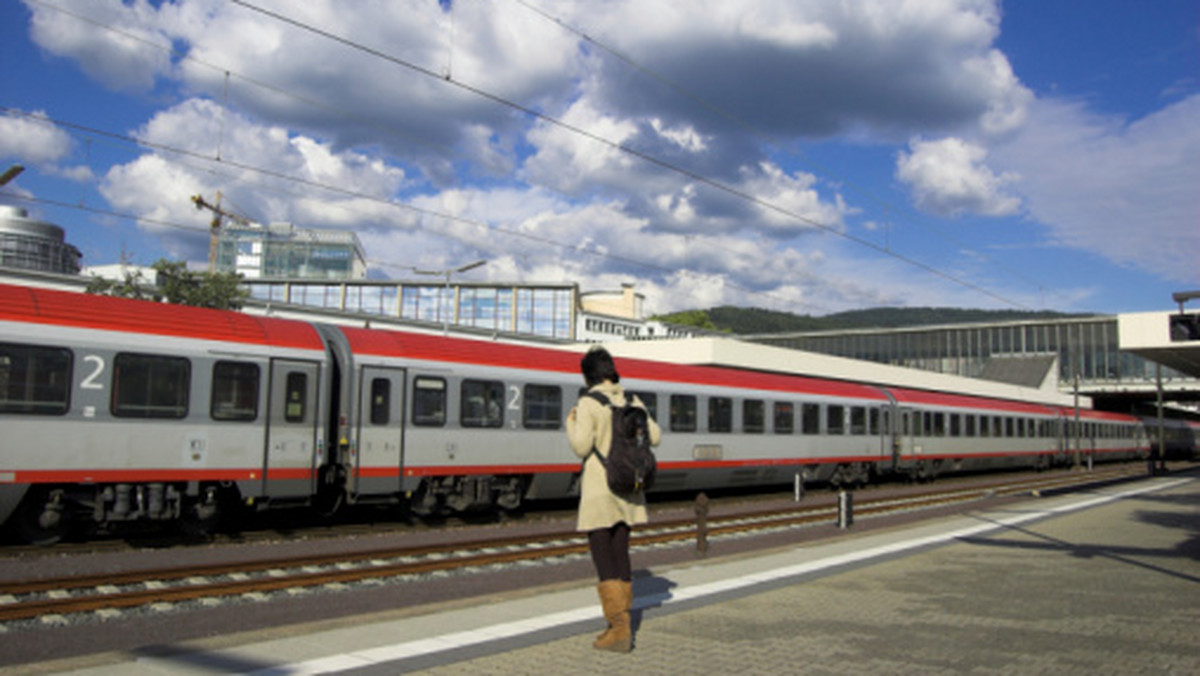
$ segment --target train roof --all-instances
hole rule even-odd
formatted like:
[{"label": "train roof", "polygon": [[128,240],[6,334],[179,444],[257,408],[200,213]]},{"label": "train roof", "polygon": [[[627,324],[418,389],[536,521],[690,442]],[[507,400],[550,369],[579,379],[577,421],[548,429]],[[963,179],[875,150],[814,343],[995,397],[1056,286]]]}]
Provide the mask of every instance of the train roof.
[{"label": "train roof", "polygon": [[172,304],[13,285],[0,284],[0,321],[19,321],[58,326],[189,338],[247,344],[256,344],[292,348],[324,350],[324,344],[314,326],[302,322],[255,316],[238,312],[217,310]]},{"label": "train roof", "polygon": [[[540,346],[532,346],[395,330],[340,327],[354,353],[505,367],[533,369],[579,374],[580,356],[578,352]],[[731,387],[796,392],[884,401],[887,397],[877,388],[857,383],[809,377],[798,375],[727,369],[624,357],[619,355],[613,357],[623,382],[639,379],[720,387]]]},{"label": "train roof", "polygon": [[[655,341],[628,341],[604,345],[613,355],[685,364],[706,365],[787,374],[798,374],[816,378],[877,385],[895,392],[910,393],[904,396],[929,398],[938,393],[960,396],[966,398],[952,405],[969,406],[971,398],[1046,406],[1074,407],[1073,397],[1059,392],[1055,387],[1038,389],[832,356],[753,343],[727,338],[706,337]],[[1080,406],[1091,408],[1091,398],[1081,397]],[[576,346],[577,351],[587,346]]]}]

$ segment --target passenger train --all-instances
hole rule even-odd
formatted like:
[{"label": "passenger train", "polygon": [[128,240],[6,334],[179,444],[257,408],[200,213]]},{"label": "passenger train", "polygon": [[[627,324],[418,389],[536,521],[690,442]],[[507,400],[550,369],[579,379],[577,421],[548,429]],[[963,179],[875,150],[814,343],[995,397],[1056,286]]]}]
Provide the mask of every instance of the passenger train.
[{"label": "passenger train", "polygon": [[[562,498],[576,493],[580,464],[565,441],[564,420],[582,390],[578,351],[402,330],[353,327],[0,284],[0,519],[27,542],[54,542],[74,524],[106,529],[124,522],[159,521],[206,527],[229,506],[264,508],[305,505],[329,512],[344,504],[402,503],[418,514],[448,513],[485,507],[514,509],[527,500]],[[664,431],[656,490],[666,492],[792,483],[794,477],[851,486],[894,472],[927,479],[943,472],[1004,466],[1041,468],[1070,461],[1075,452],[1100,460],[1147,457],[1147,428],[1133,416],[971,395],[716,366],[697,366],[617,358],[622,384],[643,400]]]}]

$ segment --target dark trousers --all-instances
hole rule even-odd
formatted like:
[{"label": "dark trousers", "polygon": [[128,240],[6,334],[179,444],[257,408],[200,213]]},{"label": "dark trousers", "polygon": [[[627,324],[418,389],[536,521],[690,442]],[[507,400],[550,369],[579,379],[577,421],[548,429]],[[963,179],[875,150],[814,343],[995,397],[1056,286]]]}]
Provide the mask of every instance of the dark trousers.
[{"label": "dark trousers", "polygon": [[613,580],[632,581],[629,548],[631,528],[627,523],[621,522],[609,528],[592,530],[587,533],[590,552],[600,581]]}]

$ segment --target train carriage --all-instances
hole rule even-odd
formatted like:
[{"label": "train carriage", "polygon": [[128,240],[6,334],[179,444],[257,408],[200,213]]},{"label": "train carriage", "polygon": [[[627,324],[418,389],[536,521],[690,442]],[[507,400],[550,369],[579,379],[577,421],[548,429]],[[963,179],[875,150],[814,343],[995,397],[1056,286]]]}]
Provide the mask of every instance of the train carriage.
[{"label": "train carriage", "polygon": [[[420,514],[516,506],[527,500],[562,498],[576,494],[580,464],[570,451],[563,430],[567,414],[583,391],[578,348],[533,346],[415,331],[340,326],[0,284],[0,521],[11,523],[29,541],[50,541],[62,535],[72,518],[98,527],[133,521],[203,521],[215,518],[223,504],[235,502],[263,507],[311,505],[328,512],[345,503],[405,503]],[[787,484],[797,478],[851,487],[887,474],[932,480],[938,473],[1004,467],[1041,468],[1075,461],[1145,457],[1149,449],[1146,424],[1131,416],[953,391],[886,385],[860,380],[779,372],[775,364],[746,367],[677,364],[645,359],[617,358],[623,385],[644,402],[664,430],[656,490],[666,492]],[[1173,453],[1195,448],[1195,426],[1170,427]]]},{"label": "train carriage", "polygon": [[308,501],[314,493],[316,469],[322,462],[328,393],[325,344],[312,325],[234,313],[104,297],[2,286],[0,290],[0,423],[3,427],[0,473],[0,520],[5,520],[21,505],[16,524],[27,540],[53,540],[64,532],[73,511],[96,523],[136,520],[203,519],[213,514],[217,502],[228,493],[249,500],[265,497]]}]

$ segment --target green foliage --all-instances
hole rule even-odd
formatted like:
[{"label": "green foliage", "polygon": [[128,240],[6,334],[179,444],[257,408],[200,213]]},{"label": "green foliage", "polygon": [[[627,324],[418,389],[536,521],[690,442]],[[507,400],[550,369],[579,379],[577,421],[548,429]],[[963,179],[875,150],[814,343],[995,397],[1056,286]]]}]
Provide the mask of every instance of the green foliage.
[{"label": "green foliage", "polygon": [[249,293],[240,286],[240,276],[235,273],[196,272],[188,270],[185,262],[160,259],[151,266],[157,272],[157,285],[153,284],[143,276],[140,270],[132,273],[126,272],[122,281],[94,278],[86,289],[88,293],[167,302],[171,303],[217,309],[240,309]]},{"label": "green foliage", "polygon": [[739,334],[803,332],[906,327],[1064,318],[1072,315],[1044,311],[1040,312],[946,308],[880,308],[850,311],[819,317],[754,308],[722,306],[704,310],[692,310],[654,317],[663,322]]},{"label": "green foliage", "polygon": [[656,316],[653,319],[666,323],[684,326],[689,326],[711,331],[724,331],[728,333],[729,329],[721,329],[711,319],[708,312],[701,310],[691,310],[664,315]]}]

